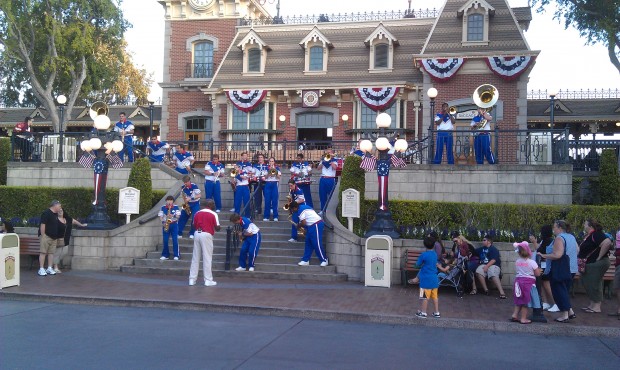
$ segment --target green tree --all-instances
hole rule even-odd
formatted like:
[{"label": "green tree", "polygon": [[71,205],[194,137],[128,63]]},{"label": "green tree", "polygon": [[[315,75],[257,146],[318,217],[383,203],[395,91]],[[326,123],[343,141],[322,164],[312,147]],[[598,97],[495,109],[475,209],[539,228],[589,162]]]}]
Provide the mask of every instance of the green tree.
[{"label": "green tree", "polygon": [[128,181],[128,186],[140,190],[140,215],[151,209],[153,205],[152,203],[153,193],[152,189],[151,168],[150,161],[146,158],[141,158],[133,163],[133,164]]},{"label": "green tree", "polygon": [[556,9],[554,14],[554,18],[563,20],[565,28],[571,26],[577,29],[582,37],[586,37],[589,44],[601,43],[607,47],[610,60],[620,74],[620,0],[533,0],[531,5],[538,5],[537,11],[541,12],[552,3],[556,3]]},{"label": "green tree", "polygon": [[[47,109],[55,131],[59,128],[59,116],[55,103],[55,97],[61,94],[67,95],[66,117],[69,117],[78,97],[85,95],[84,90],[88,92],[99,89],[105,85],[101,82],[118,75],[118,70],[98,63],[98,58],[106,57],[123,61],[123,33],[130,25],[124,19],[120,7],[121,0],[0,0],[0,49],[3,72],[2,82],[6,84],[5,91],[11,91],[7,98],[18,99],[22,94],[27,102],[35,102]],[[104,56],[97,55],[101,45],[106,45],[111,54]]]},{"label": "green tree", "polygon": [[618,169],[618,160],[615,153],[615,150],[611,149],[607,149],[602,152],[600,161],[599,176],[599,187],[601,202],[603,204],[616,205],[620,205],[620,177]]}]

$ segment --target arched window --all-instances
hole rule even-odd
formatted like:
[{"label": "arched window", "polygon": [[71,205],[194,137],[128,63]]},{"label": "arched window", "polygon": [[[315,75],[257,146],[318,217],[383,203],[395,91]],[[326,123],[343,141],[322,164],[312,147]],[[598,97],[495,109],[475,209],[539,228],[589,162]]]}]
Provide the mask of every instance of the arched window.
[{"label": "arched window", "polygon": [[194,44],[193,59],[192,78],[211,78],[213,75],[213,43],[209,42],[199,42]]},{"label": "arched window", "polygon": [[313,46],[310,48],[309,63],[309,70],[312,71],[322,71],[323,69],[323,47],[321,46]]}]

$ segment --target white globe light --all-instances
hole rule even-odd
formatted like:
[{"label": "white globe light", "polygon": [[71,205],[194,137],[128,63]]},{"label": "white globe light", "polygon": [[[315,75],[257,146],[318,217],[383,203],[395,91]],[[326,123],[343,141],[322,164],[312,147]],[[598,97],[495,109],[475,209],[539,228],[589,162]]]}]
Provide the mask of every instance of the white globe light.
[{"label": "white globe light", "polygon": [[83,151],[90,152],[92,149],[89,140],[85,140],[80,143],[80,147]]},{"label": "white globe light", "polygon": [[285,122],[286,118],[284,115],[280,115],[279,117],[279,121],[281,122]]},{"label": "white globe light", "polygon": [[147,102],[148,100],[149,104],[153,104],[157,101],[157,97],[154,93],[150,93],[147,97]]},{"label": "white globe light", "polygon": [[347,114],[343,114],[345,115],[342,115],[342,120],[345,122],[347,122],[349,118]]},{"label": "white globe light", "polygon": [[113,146],[111,142],[105,142],[107,143],[103,144],[103,147],[107,150],[113,149],[112,148]]},{"label": "white globe light", "polygon": [[375,144],[378,150],[382,151],[383,150],[387,150],[389,147],[389,140],[385,137],[381,137],[377,139]]},{"label": "white globe light", "polygon": [[67,100],[66,96],[62,95],[59,95],[57,98],[57,102],[62,105],[64,105],[65,104]]},{"label": "white globe light", "polygon": [[107,130],[110,126],[110,118],[105,115],[98,115],[94,120],[94,126],[99,130]]},{"label": "white globe light", "polygon": [[401,152],[401,153],[406,151],[408,147],[408,144],[406,140],[404,139],[398,139],[395,144],[394,147],[396,151]]},{"label": "white globe light", "polygon": [[102,144],[101,140],[98,138],[91,138],[90,141],[90,145],[93,150],[97,150],[101,148]]},{"label": "white globe light", "polygon": [[377,116],[376,121],[377,127],[382,128],[387,128],[390,126],[391,122],[391,118],[388,113],[383,112]]},{"label": "white globe light", "polygon": [[429,88],[427,92],[428,97],[432,99],[436,98],[438,94],[438,92],[436,88]]},{"label": "white globe light", "polygon": [[371,141],[367,139],[361,141],[359,146],[361,151],[366,153],[367,152],[371,152],[372,150],[373,145]]},{"label": "white globe light", "polygon": [[112,147],[113,151],[118,153],[118,152],[122,151],[123,147],[123,143],[119,140],[114,140],[112,143]]}]

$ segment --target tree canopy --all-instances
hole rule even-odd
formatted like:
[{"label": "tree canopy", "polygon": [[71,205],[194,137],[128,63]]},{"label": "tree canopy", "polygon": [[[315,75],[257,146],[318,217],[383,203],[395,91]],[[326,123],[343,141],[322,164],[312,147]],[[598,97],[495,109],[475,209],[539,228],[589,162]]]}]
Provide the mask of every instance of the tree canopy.
[{"label": "tree canopy", "polygon": [[61,94],[67,96],[66,117],[70,117],[73,105],[100,99],[112,103],[125,102],[130,94],[145,102],[151,80],[145,71],[134,67],[123,37],[125,30],[131,26],[124,18],[120,6],[121,0],[0,0],[0,93],[5,104],[12,105],[36,104],[47,109],[56,132],[59,127],[59,119],[54,98]]},{"label": "tree canopy", "polygon": [[547,6],[552,3],[556,3],[556,9],[554,14],[554,18],[564,21],[565,29],[571,26],[577,29],[582,37],[586,37],[589,44],[601,43],[607,47],[610,60],[620,74],[620,0],[533,0],[532,5],[538,5],[538,12],[544,11]]}]

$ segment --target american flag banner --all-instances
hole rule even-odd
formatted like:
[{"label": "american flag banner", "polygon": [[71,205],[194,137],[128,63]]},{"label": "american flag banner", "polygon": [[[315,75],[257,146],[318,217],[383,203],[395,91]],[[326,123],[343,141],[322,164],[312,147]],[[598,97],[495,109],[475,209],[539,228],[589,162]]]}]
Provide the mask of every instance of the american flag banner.
[{"label": "american flag banner", "polygon": [[85,168],[92,168],[95,157],[92,153],[86,152],[81,156],[81,157],[78,162],[80,164]]},{"label": "american flag banner", "polygon": [[362,160],[360,167],[361,168],[368,172],[373,170],[375,169],[377,158],[372,155],[366,155]]},{"label": "american flag banner", "polygon": [[394,155],[392,155],[391,158],[391,162],[393,166],[399,168],[406,167],[406,164],[404,160]]},{"label": "american flag banner", "polygon": [[122,168],[123,166],[123,162],[117,154],[113,153],[112,154],[108,154],[106,157],[109,162],[111,167],[115,169]]}]

